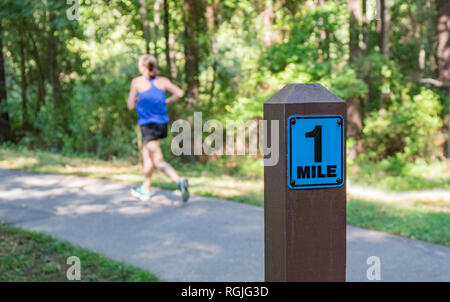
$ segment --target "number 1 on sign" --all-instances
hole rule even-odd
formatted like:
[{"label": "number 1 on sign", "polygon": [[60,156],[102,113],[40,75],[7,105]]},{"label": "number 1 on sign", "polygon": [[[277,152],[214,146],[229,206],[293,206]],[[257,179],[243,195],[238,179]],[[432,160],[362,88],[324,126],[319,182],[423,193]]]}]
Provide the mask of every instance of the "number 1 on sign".
[{"label": "number 1 on sign", "polygon": [[308,132],[304,135],[308,138],[310,137],[314,138],[314,161],[317,162],[322,162],[322,126],[318,125],[316,125],[314,129],[310,132]]}]

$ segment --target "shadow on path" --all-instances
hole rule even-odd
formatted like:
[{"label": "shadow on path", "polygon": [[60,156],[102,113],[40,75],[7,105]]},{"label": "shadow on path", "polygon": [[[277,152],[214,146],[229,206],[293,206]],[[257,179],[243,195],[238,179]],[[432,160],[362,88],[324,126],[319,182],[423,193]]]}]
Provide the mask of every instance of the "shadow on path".
[{"label": "shadow on path", "polygon": [[[152,202],[140,202],[131,197],[129,193],[130,186],[116,182],[71,176],[31,174],[25,172],[0,169],[0,219],[31,230],[46,232],[58,239],[65,240],[100,253],[111,258],[144,268],[166,281],[264,281],[264,251],[263,208],[194,195],[188,203],[183,204],[176,192],[155,189]],[[348,227],[347,236],[347,281],[366,281],[367,261],[368,256],[380,256],[382,268],[382,281],[450,281],[450,248],[407,239],[380,232]]]}]

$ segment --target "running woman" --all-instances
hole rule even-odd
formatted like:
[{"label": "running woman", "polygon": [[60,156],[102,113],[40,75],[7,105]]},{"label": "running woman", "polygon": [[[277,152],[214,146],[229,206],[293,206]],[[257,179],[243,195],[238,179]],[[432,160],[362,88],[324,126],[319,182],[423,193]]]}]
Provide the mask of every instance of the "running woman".
[{"label": "running woman", "polygon": [[[185,203],[189,198],[188,179],[179,176],[173,167],[164,160],[160,145],[162,139],[167,137],[167,124],[169,120],[167,113],[167,105],[174,102],[183,96],[181,89],[166,78],[158,75],[157,62],[156,58],[152,55],[146,54],[141,57],[138,64],[139,71],[142,75],[132,80],[130,91],[127,103],[129,111],[136,109],[138,117],[138,124],[140,127],[144,143],[142,149],[144,180],[143,185],[131,189],[132,195],[144,201],[148,201],[150,197],[151,178],[154,167],[158,168],[172,180],[176,183],[181,192],[182,199]],[[166,99],[166,91],[170,92],[171,96]]]}]

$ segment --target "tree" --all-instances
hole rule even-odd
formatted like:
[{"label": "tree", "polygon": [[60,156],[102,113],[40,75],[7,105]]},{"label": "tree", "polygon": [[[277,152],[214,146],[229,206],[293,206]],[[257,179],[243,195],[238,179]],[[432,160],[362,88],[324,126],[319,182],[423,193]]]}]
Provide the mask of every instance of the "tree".
[{"label": "tree", "polygon": [[[359,40],[362,8],[361,7],[361,0],[347,0],[347,6],[349,14],[349,46],[350,54],[349,61],[354,64],[361,55],[361,50],[359,44]],[[348,120],[347,135],[355,137],[359,140],[361,134],[362,124],[361,107],[363,105],[359,97],[355,96],[347,99],[347,114]],[[350,157],[354,158],[359,150],[360,147],[358,143],[350,152]]]},{"label": "tree", "polygon": [[153,36],[154,44],[154,54],[157,59],[158,57],[158,49],[157,45],[159,33],[160,17],[160,12],[162,1],[163,0],[155,0],[154,5],[154,38]]},{"label": "tree", "polygon": [[450,21],[450,2],[447,0],[438,0],[437,4],[438,14],[438,22],[437,26],[438,36],[437,56],[438,62],[438,70],[439,80],[443,86],[450,86]]},{"label": "tree", "polygon": [[262,22],[264,33],[263,38],[263,42],[266,47],[268,47],[272,45],[273,41],[273,20],[274,16],[273,5],[272,0],[266,0],[265,3],[265,9],[260,15]]},{"label": "tree", "polygon": [[170,37],[169,16],[169,11],[168,0],[164,0],[163,3],[163,8],[164,12],[163,19],[164,30],[165,44],[165,52],[167,71],[169,79],[172,80],[172,65],[170,51]]},{"label": "tree", "polygon": [[46,78],[44,67],[40,53],[38,50],[37,42],[32,33],[28,30],[27,36],[31,42],[31,53],[34,61],[37,67],[38,74],[37,81],[37,99],[35,109],[35,116],[37,116],[44,102],[46,94],[45,84]]},{"label": "tree", "polygon": [[[448,97],[450,101],[450,33],[450,2],[447,0],[438,0],[437,4],[438,14],[438,23],[437,27],[438,33],[438,45],[437,50],[438,68],[439,80],[442,85],[448,87]],[[450,158],[450,123],[449,121],[448,130],[447,153],[447,157]],[[450,110],[450,104],[448,109]]]},{"label": "tree", "polygon": [[217,23],[216,12],[216,5],[215,0],[211,0],[207,6],[207,21],[209,32],[211,39],[212,64],[212,70],[213,74],[210,89],[210,94],[209,105],[211,107],[214,96],[215,83],[216,79],[217,66],[218,46],[216,38]]},{"label": "tree", "polygon": [[378,41],[380,52],[388,56],[392,55],[391,54],[391,25],[390,0],[380,0],[380,7],[381,17],[377,24]]},{"label": "tree", "polygon": [[9,115],[7,105],[7,94],[6,79],[5,64],[3,50],[3,30],[2,23],[0,20],[0,143],[4,142],[11,139]]},{"label": "tree", "polygon": [[147,16],[148,12],[146,0],[139,0],[140,5],[140,9],[139,9],[141,17],[144,34],[145,44],[145,50],[148,55],[150,52],[150,26],[149,21]]},{"label": "tree", "polygon": [[204,16],[204,8],[203,1],[199,0],[184,0],[183,7],[184,35],[185,65],[185,72],[187,87],[187,100],[189,106],[194,106],[198,103],[199,97],[199,34],[201,31],[201,26]]},{"label": "tree", "polygon": [[363,0],[362,3],[362,33],[363,49],[363,53],[364,55],[368,55],[369,51],[369,33],[367,15],[367,0]]},{"label": "tree", "polygon": [[49,65],[49,79],[52,90],[52,95],[54,104],[56,109],[62,114],[62,104],[61,91],[59,79],[58,51],[59,42],[56,35],[56,24],[57,22],[55,12],[50,8],[49,17],[49,28],[50,26],[49,35],[49,44],[48,48],[49,52],[48,61]]},{"label": "tree", "polygon": [[349,17],[349,38],[350,58],[350,62],[352,62],[361,55],[359,44],[360,25],[361,17],[361,0],[347,0],[347,5],[350,16]]},{"label": "tree", "polygon": [[21,83],[21,87],[22,109],[22,124],[26,127],[28,126],[27,111],[27,107],[28,103],[27,98],[27,87],[26,62],[26,57],[25,50],[26,46],[25,45],[23,28],[21,27],[20,26],[20,31],[21,33],[19,38],[20,58],[20,65]]}]

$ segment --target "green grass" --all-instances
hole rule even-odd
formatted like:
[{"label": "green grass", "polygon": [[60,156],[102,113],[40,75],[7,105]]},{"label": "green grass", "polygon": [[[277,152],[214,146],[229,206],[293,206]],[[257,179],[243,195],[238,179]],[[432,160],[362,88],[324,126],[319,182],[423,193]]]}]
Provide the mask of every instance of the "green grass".
[{"label": "green grass", "polygon": [[[450,203],[443,201],[415,202],[401,201],[394,203],[349,199],[347,220],[349,224],[366,228],[379,230],[408,237],[446,245],[450,245],[449,235],[450,225]],[[237,157],[230,160],[213,160],[206,163],[197,163],[177,161],[173,163],[180,174],[189,177],[190,191],[194,194],[220,198],[263,207],[263,178],[261,160],[248,157]],[[119,160],[110,161],[72,156],[64,156],[43,151],[20,150],[12,148],[0,148],[0,168],[25,170],[36,173],[48,173],[76,175],[120,181],[136,184],[142,181],[141,167],[137,164]],[[449,162],[439,161],[430,164],[420,161],[405,164],[389,159],[378,163],[348,163],[349,177],[357,182],[384,189],[401,190],[443,188],[450,188],[450,169]],[[177,187],[166,177],[157,171],[153,178],[153,186],[173,190]]]},{"label": "green grass", "polygon": [[429,163],[422,160],[417,160],[413,162],[404,162],[396,158],[388,158],[377,162],[365,162],[357,161],[348,166],[348,171],[349,177],[353,182],[370,186],[385,190],[394,191],[408,191],[434,189],[450,189],[450,160],[439,160]]},{"label": "green grass", "polygon": [[81,267],[81,281],[103,281],[107,282],[124,281],[141,281],[150,282],[159,281],[158,278],[146,271],[123,263],[111,260],[93,252],[75,246],[69,243],[55,240],[49,236],[39,233],[27,231],[19,228],[3,224],[0,224],[0,282],[9,281],[67,281],[66,272],[70,265],[67,264],[67,258],[71,256],[76,256],[80,259]]},{"label": "green grass", "polygon": [[405,237],[427,241],[432,243],[450,246],[450,207],[448,204],[437,210],[435,206],[433,211],[429,204],[421,202],[415,202],[409,205],[398,205],[364,201],[358,200],[350,200],[347,205],[347,221],[349,224],[369,229],[378,230],[400,235]]},{"label": "green grass", "polygon": [[[263,195],[262,168],[262,162],[251,158],[241,157],[236,157],[230,161],[220,160],[210,161],[206,163],[186,162],[179,161],[172,163],[180,175],[189,177],[190,190],[193,194],[223,198],[262,206]],[[142,169],[140,165],[128,161],[115,159],[108,161],[90,158],[71,156],[63,156],[59,154],[42,151],[0,147],[0,168],[22,170],[35,173],[46,173],[81,176],[126,182],[132,184],[138,184],[142,182]],[[176,185],[156,169],[152,178],[152,186],[172,190],[176,189]],[[251,171],[247,173],[241,172],[245,167]]]}]

